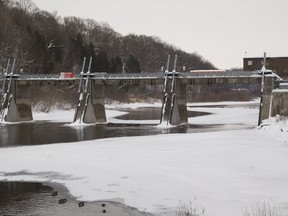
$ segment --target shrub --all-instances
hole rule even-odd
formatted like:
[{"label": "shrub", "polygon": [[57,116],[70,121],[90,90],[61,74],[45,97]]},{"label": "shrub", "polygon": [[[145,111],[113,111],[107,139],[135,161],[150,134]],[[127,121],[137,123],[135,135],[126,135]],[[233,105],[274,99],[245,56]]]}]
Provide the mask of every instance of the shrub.
[{"label": "shrub", "polygon": [[270,201],[264,201],[262,202],[258,202],[256,203],[248,209],[245,209],[243,213],[243,216],[284,216],[283,211],[274,203]]},{"label": "shrub", "polygon": [[196,203],[196,199],[195,197],[194,202],[190,201],[188,203],[180,202],[177,211],[177,216],[204,216],[205,214],[204,215],[205,210],[204,207],[199,204]]}]

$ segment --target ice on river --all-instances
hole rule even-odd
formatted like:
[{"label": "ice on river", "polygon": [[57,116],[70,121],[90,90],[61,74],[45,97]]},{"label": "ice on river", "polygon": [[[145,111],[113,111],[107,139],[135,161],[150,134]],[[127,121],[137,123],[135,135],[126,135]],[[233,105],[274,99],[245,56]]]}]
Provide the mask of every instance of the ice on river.
[{"label": "ice on river", "polygon": [[[191,107],[190,110],[201,110],[213,113],[212,115],[190,118],[189,122],[195,124],[240,124],[254,127],[250,129],[239,129],[190,134],[167,134],[151,136],[102,139],[80,142],[48,145],[5,148],[0,149],[0,180],[50,181],[64,184],[77,199],[92,201],[106,199],[123,200],[128,205],[160,215],[174,215],[180,201],[185,202],[193,201],[196,197],[197,202],[204,206],[206,216],[237,216],[242,215],[243,210],[256,202],[272,200],[281,207],[288,208],[288,123],[275,119],[269,119],[261,129],[257,127],[258,109],[247,106],[226,108]],[[55,112],[52,118],[59,119],[60,115],[62,120],[71,115],[66,112]],[[120,112],[108,110],[107,115],[109,120],[113,120]],[[44,119],[49,117],[38,113],[36,119]]]}]

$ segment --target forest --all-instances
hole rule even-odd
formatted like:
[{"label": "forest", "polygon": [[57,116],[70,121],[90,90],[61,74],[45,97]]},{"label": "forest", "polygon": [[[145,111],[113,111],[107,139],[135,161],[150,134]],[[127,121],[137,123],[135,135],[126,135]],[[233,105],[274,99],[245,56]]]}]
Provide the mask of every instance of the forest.
[{"label": "forest", "polygon": [[[122,73],[133,73],[158,72],[165,66],[169,53],[173,58],[176,53],[178,58],[176,71],[203,69],[216,69],[215,66],[197,53],[188,53],[166,42],[155,36],[135,35],[136,34],[122,35],[114,31],[107,23],[100,23],[94,20],[75,17],[59,17],[56,12],[51,13],[40,9],[30,0],[0,0],[0,74],[4,72],[8,59],[17,59],[14,73],[35,74],[60,74],[60,72],[68,72],[81,73],[83,57],[93,57],[91,72]],[[73,107],[77,102],[77,86],[72,88],[43,86],[34,88],[33,94],[33,107],[39,107],[43,111],[48,111],[55,107],[63,109],[68,105]],[[188,102],[203,101],[244,100],[250,100],[253,96],[250,91],[237,88],[212,86],[188,86],[187,93]],[[106,87],[106,102],[113,101],[131,102],[140,101],[150,102],[161,101],[163,97],[161,86],[127,86],[119,88]]]},{"label": "forest", "polygon": [[128,73],[151,72],[158,72],[166,63],[168,54],[178,54],[177,70],[181,71],[185,65],[186,70],[197,69],[215,69],[214,65],[196,53],[187,53],[168,43],[163,41],[159,37],[132,34],[126,35],[122,35],[116,32],[106,23],[100,23],[94,20],[75,17],[59,17],[56,12],[51,13],[46,11],[41,10],[30,0],[0,0],[0,68],[2,72],[7,63],[7,59],[12,58],[17,59],[16,70],[20,70],[28,74],[44,74],[59,73],[62,71],[80,72],[83,58],[91,56],[93,60],[91,72],[98,72],[119,73],[124,71]]}]

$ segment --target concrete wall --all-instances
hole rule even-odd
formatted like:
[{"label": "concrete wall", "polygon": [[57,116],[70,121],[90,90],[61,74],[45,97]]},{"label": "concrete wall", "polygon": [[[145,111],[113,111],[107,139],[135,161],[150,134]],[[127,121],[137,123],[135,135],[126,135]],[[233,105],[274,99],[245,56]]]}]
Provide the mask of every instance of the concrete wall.
[{"label": "concrete wall", "polygon": [[271,117],[275,117],[277,115],[285,116],[288,117],[288,90],[285,90],[277,89],[272,91],[271,109],[270,114]]}]

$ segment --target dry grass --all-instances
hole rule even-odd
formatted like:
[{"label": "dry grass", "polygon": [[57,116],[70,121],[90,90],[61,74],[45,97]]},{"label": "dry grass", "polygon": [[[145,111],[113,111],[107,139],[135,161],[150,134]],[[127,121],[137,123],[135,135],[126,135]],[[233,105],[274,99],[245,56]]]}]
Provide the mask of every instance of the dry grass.
[{"label": "dry grass", "polygon": [[264,201],[260,202],[261,201],[257,202],[254,205],[249,208],[244,210],[243,212],[243,216],[287,216],[287,214],[284,214],[283,210],[273,202],[271,201]]}]

